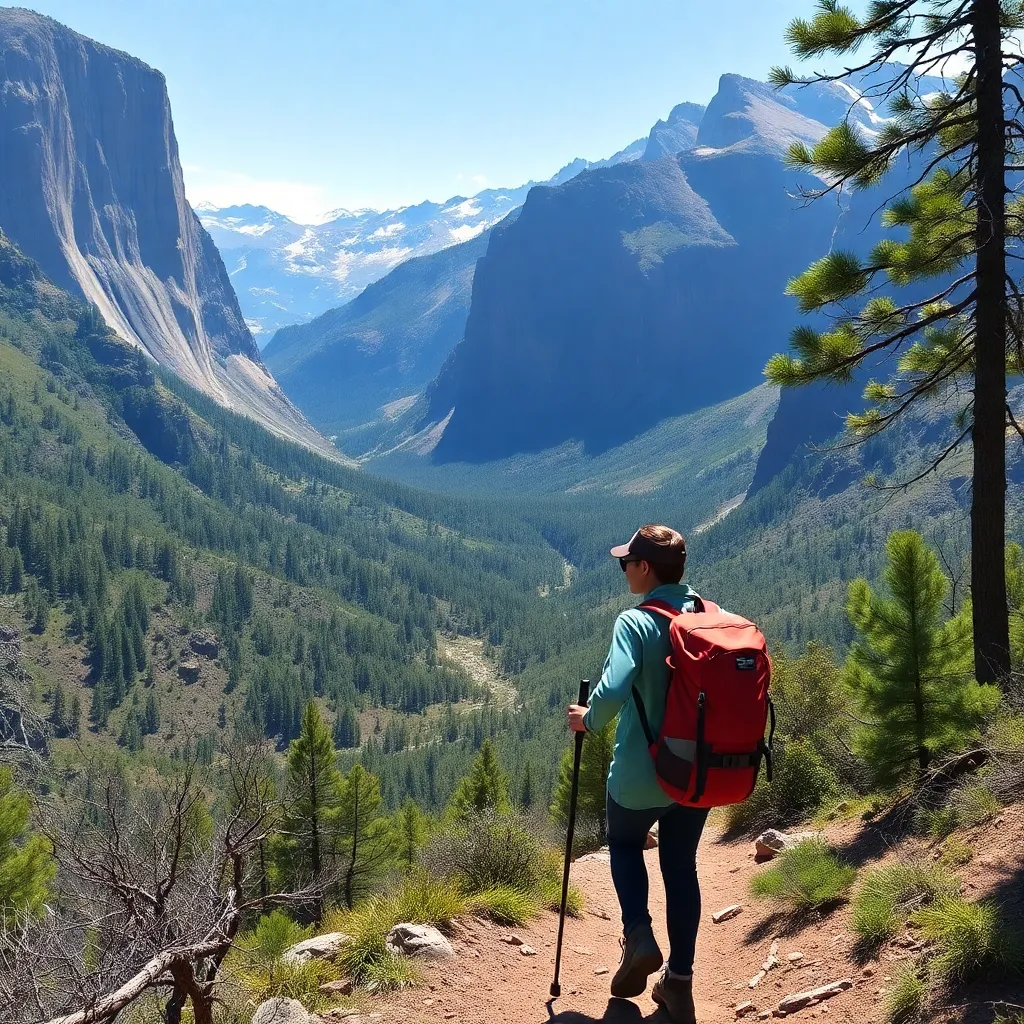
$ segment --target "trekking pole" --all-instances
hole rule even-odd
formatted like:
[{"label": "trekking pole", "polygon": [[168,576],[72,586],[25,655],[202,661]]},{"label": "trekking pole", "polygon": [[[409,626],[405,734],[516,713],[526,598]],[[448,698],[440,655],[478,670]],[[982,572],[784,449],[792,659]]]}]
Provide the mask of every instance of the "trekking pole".
[{"label": "trekking pole", "polygon": [[[559,921],[557,936],[554,978],[550,988],[550,995],[554,998],[560,997],[561,992],[559,977],[564,927],[567,903],[572,849],[577,802],[579,777],[582,749],[585,732],[581,731],[575,734],[575,743],[572,780],[566,842]],[[586,705],[589,698],[589,680],[581,680],[578,698],[578,705]]]}]

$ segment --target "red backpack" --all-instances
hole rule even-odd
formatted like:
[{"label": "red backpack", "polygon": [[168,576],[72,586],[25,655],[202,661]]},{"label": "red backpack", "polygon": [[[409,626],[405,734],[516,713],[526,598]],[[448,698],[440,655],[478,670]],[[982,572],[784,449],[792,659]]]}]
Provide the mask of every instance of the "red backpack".
[{"label": "red backpack", "polygon": [[[670,672],[663,723],[658,738],[653,736],[639,692],[633,687],[633,696],[661,788],[677,803],[704,808],[743,802],[753,791],[762,759],[766,761],[767,779],[771,781],[771,747],[775,726],[774,708],[768,695],[771,669],[765,638],[754,624],[742,617],[722,612],[718,606],[694,596],[694,611],[679,611],[668,603],[656,600],[640,604],[639,608],[667,617],[672,651],[667,661]],[[770,717],[771,727],[767,743],[763,736]]]}]

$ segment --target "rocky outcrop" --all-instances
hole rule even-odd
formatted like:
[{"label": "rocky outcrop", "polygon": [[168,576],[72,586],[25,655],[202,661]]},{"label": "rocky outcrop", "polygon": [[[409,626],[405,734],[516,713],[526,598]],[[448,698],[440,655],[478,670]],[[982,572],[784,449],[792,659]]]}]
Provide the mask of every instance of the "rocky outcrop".
[{"label": "rocky outcrop", "polygon": [[214,659],[219,655],[220,646],[218,638],[210,632],[199,630],[190,634],[188,640],[189,646],[194,653],[208,659]]},{"label": "rocky outcrop", "polygon": [[222,404],[255,419],[279,435],[333,455],[334,451],[286,398],[261,361],[216,248],[187,203],[164,76],[137,59],[83,37],[52,20],[21,9],[0,9],[0,226],[56,285],[94,304],[108,325],[120,336]]},{"label": "rocky outcrop", "polygon": [[642,160],[649,161],[676,154],[693,146],[697,136],[698,129],[706,108],[700,104],[684,102],[673,108],[666,120],[659,120],[652,129],[643,154]]},{"label": "rocky outcrop", "polygon": [[179,663],[177,670],[179,676],[186,684],[193,684],[197,682],[201,675],[201,666],[199,662],[194,659],[189,659]]},{"label": "rocky outcrop", "polygon": [[794,848],[804,842],[822,838],[822,833],[814,831],[806,831],[794,833],[786,833],[773,829],[769,829],[759,835],[755,841],[755,856],[759,859],[770,859],[778,854]]},{"label": "rocky outcrop", "polygon": [[455,956],[454,951],[449,941],[438,929],[427,925],[407,923],[399,923],[391,929],[386,940],[388,948],[397,953],[429,959],[446,959]]},{"label": "rocky outcrop", "polygon": [[328,959],[334,957],[351,938],[342,932],[330,932],[305,940],[294,945],[284,952],[281,957],[281,962],[290,965],[300,965],[314,959]]},{"label": "rocky outcrop", "polygon": [[252,1019],[252,1024],[318,1024],[319,1018],[310,1013],[298,1000],[285,997],[275,997],[264,1002],[258,1007]]}]

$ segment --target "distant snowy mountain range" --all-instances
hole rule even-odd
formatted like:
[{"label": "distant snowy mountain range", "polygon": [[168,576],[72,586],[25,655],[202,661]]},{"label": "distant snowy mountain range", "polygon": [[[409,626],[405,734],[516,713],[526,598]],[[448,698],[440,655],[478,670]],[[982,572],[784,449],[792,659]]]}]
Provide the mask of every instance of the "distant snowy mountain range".
[{"label": "distant snowy mountain range", "polygon": [[[522,205],[534,182],[513,188],[485,190],[470,198],[456,196],[443,203],[426,202],[394,210],[335,210],[320,225],[302,225],[264,206],[245,205],[219,208],[203,202],[193,207],[221,253],[248,326],[262,348],[278,327],[307,321],[350,300],[402,262],[477,237]],[[683,103],[653,129],[650,137],[641,138],[607,159],[593,162],[577,158],[543,184],[558,185],[586,170],[659,155],[680,135],[694,134],[703,106]]]}]

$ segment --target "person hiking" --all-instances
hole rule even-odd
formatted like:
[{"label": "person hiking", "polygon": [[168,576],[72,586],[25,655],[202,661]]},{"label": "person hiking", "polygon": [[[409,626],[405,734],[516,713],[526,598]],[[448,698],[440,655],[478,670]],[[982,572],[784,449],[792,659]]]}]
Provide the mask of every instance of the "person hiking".
[{"label": "person hiking", "polygon": [[[644,993],[649,976],[663,965],[663,955],[654,934],[648,904],[648,877],[643,851],[651,828],[659,822],[659,862],[664,881],[670,956],[652,991],[652,998],[678,1024],[696,1024],[691,978],[702,903],[695,858],[709,810],[676,804],[659,785],[632,693],[635,686],[644,704],[653,733],[657,735],[662,720],[669,677],[666,660],[671,652],[667,618],[635,607],[617,616],[610,648],[599,683],[590,695],[588,706],[570,705],[566,713],[572,731],[598,731],[619,714],[607,787],[607,834],[613,883],[621,909],[623,930],[621,963],[611,982],[611,995],[627,999]],[[637,531],[628,543],[612,548],[610,554],[619,560],[631,594],[667,603],[679,610],[691,610],[697,593],[681,582],[686,562],[686,542],[680,533],[664,525],[649,524]]]}]

